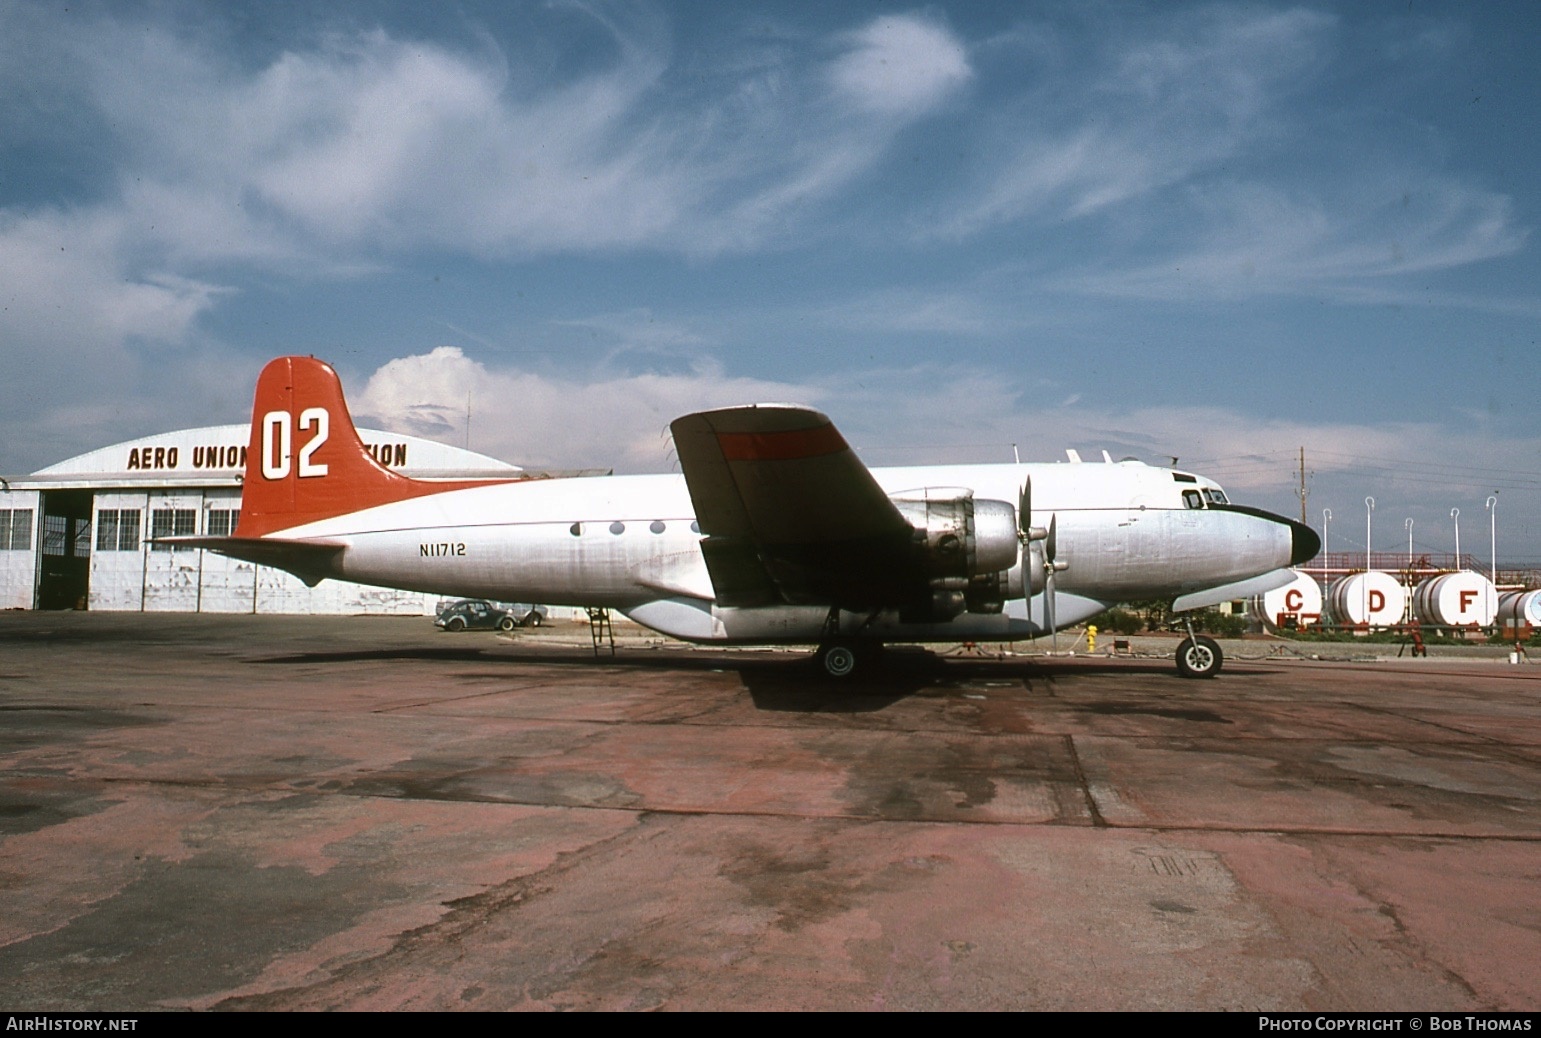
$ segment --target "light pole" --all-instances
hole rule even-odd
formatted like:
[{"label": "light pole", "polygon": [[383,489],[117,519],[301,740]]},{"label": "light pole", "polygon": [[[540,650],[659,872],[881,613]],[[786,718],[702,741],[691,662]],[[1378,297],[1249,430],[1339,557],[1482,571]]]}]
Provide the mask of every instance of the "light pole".
[{"label": "light pole", "polygon": [[1490,514],[1490,524],[1492,580],[1496,594],[1498,583],[1498,573],[1496,561],[1496,513],[1497,491],[1495,490],[1493,495],[1487,498],[1486,507]]},{"label": "light pole", "polygon": [[1460,547],[1459,530],[1459,516],[1460,512],[1459,508],[1452,508],[1450,515],[1454,521],[1455,535],[1455,559],[1457,571],[1462,571],[1462,563]]},{"label": "light pole", "polygon": [[1322,510],[1323,522],[1323,552],[1324,558],[1323,563],[1325,566],[1325,555],[1327,551],[1329,525],[1332,518],[1332,512],[1330,508],[1325,508]]},{"label": "light pole", "polygon": [[1413,533],[1414,519],[1410,517],[1406,519],[1404,524],[1406,528],[1408,536],[1408,568],[1410,572],[1413,565]]},{"label": "light pole", "polygon": [[1369,576],[1371,569],[1371,523],[1375,502],[1373,497],[1366,497],[1365,502],[1367,510],[1366,539],[1366,563],[1365,578],[1363,583],[1364,593],[1364,607],[1367,630],[1370,625],[1370,612],[1368,604],[1370,597],[1370,583]]}]

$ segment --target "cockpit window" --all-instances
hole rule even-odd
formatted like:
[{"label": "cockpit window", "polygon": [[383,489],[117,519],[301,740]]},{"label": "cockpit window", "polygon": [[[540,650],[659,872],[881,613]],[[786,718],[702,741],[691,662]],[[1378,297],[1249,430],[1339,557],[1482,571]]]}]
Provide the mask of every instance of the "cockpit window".
[{"label": "cockpit window", "polygon": [[1222,491],[1217,488],[1205,488],[1204,493],[1206,500],[1213,504],[1223,505],[1228,504],[1228,500]]},{"label": "cockpit window", "polygon": [[1191,489],[1182,491],[1182,495],[1185,508],[1194,510],[1201,509],[1203,505],[1199,492]]}]

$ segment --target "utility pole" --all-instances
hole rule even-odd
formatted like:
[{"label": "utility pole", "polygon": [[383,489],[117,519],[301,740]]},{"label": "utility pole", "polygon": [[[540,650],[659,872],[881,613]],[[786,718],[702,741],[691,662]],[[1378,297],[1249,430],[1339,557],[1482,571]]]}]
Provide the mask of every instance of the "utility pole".
[{"label": "utility pole", "polygon": [[1301,504],[1301,522],[1304,526],[1307,522],[1307,495],[1305,477],[1304,449],[1301,445],[1299,453],[1299,487],[1298,494]]}]

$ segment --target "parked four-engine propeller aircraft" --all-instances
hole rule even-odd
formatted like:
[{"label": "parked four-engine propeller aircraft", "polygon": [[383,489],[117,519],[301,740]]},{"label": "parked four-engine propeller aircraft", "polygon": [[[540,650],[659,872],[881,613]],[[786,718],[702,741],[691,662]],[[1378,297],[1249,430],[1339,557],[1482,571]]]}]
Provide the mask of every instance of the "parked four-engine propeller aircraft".
[{"label": "parked four-engine propeller aircraft", "polygon": [[[311,584],[327,578],[441,594],[612,608],[661,633],[697,643],[814,645],[828,674],[845,677],[885,642],[996,641],[1030,638],[1079,622],[1120,601],[1171,598],[1179,612],[1270,590],[1293,579],[1286,568],[1315,556],[1320,541],[1310,528],[1277,515],[1229,503],[1219,485],[1199,476],[1131,461],[1097,464],[1009,464],[867,469],[824,414],[805,407],[773,403],[686,414],[671,425],[683,475],[439,481],[411,480],[380,465],[358,439],[334,369],[312,357],[283,357],[268,363],[257,383],[240,518],[235,535],[168,539],[289,571]],[[1223,663],[1218,645],[1191,632],[1176,657],[1185,677],[1213,676]]]}]

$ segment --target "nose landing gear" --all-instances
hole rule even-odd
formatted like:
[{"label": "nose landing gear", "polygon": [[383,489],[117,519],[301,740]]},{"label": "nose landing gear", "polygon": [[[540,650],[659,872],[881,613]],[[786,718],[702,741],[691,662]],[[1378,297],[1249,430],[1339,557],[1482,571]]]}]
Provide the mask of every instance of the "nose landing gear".
[{"label": "nose landing gear", "polygon": [[1223,654],[1217,642],[1209,637],[1196,635],[1193,630],[1191,621],[1186,621],[1188,637],[1179,644],[1176,656],[1176,666],[1181,677],[1193,679],[1212,678],[1220,673],[1223,663]]}]

